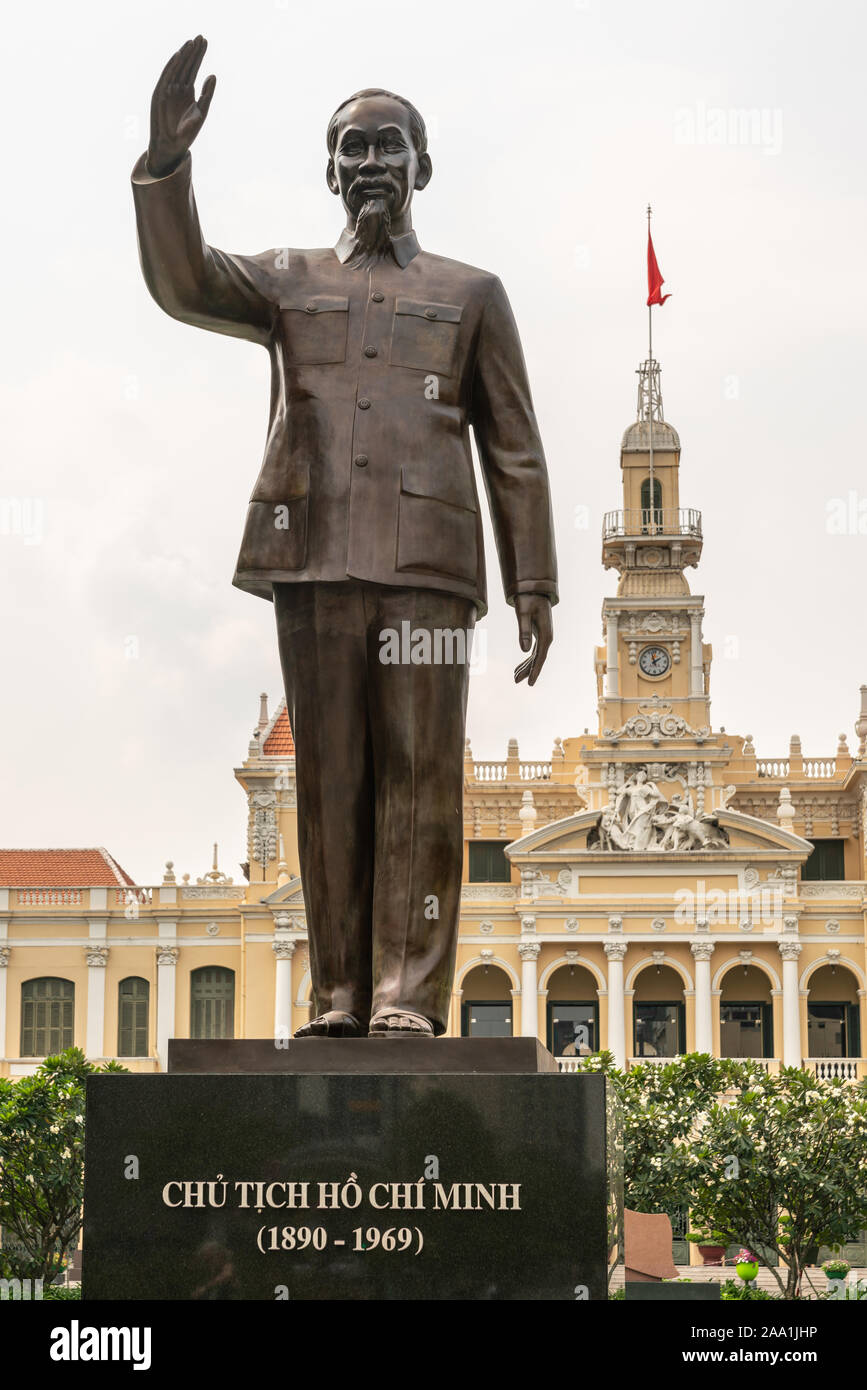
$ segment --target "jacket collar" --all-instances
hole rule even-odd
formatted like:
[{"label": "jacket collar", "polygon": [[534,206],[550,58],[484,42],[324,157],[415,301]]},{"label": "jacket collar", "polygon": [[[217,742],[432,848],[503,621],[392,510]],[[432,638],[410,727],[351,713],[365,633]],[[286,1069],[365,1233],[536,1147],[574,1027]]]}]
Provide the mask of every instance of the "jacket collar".
[{"label": "jacket collar", "polygon": [[[421,249],[413,229],[404,234],[391,238],[391,247],[394,258],[401,269],[405,268]],[[334,249],[337,256],[341,263],[345,263],[353,251],[355,244],[355,235],[344,227]]]}]

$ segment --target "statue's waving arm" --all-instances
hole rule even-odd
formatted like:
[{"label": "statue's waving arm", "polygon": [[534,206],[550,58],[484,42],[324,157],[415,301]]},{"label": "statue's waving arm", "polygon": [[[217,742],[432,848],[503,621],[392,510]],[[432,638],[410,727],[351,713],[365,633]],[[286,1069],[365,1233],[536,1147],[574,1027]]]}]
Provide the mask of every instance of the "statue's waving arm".
[{"label": "statue's waving arm", "polygon": [[156,302],[173,317],[200,327],[264,343],[269,338],[274,309],[259,282],[254,262],[209,247],[202,234],[192,188],[190,147],[206,118],[217,79],[208,77],[197,101],[194,83],[208,43],[200,36],[183,45],[167,63],[154,90],[151,106],[151,131],[148,151],[137,163],[132,176],[141,263],[146,283]]}]

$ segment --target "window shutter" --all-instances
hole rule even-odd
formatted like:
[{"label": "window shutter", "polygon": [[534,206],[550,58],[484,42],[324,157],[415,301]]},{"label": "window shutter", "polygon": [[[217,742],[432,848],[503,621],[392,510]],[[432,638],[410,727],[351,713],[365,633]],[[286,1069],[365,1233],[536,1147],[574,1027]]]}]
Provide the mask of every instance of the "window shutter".
[{"label": "window shutter", "polygon": [[21,1056],[51,1056],[72,1046],[74,1041],[74,987],[73,982],[53,977],[42,977],[22,983],[22,998]]},{"label": "window shutter", "polygon": [[234,1037],[234,994],[235,976],[232,970],[220,967],[202,967],[191,972],[191,1037],[209,1039]]},{"label": "window shutter", "polygon": [[813,852],[802,867],[802,881],[843,880],[845,876],[844,863],[844,842],[841,838],[814,839],[810,842],[815,846]]},{"label": "window shutter", "polygon": [[118,1056],[125,1057],[148,1056],[148,1048],[149,982],[141,977],[129,977],[120,982],[118,1001]]},{"label": "window shutter", "polygon": [[511,866],[504,852],[505,847],[510,841],[471,841],[469,845],[469,882],[510,882]]}]

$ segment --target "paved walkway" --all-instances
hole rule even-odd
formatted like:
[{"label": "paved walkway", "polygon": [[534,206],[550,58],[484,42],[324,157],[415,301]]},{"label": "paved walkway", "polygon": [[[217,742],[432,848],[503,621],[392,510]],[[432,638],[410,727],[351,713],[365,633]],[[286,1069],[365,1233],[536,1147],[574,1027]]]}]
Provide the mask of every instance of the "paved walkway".
[{"label": "paved walkway", "polygon": [[[729,1264],[722,1266],[689,1265],[676,1267],[680,1278],[687,1278],[695,1282],[710,1282],[730,1279],[739,1280],[735,1266]],[[828,1286],[828,1281],[820,1266],[807,1266],[803,1283],[803,1293],[808,1296],[824,1292]],[[779,1288],[770,1269],[760,1266],[756,1282],[757,1287],[772,1293],[779,1293]],[[847,1283],[859,1278],[867,1284],[867,1268],[853,1268],[847,1277]],[[624,1280],[623,1269],[621,1265],[616,1270],[611,1283],[612,1288],[622,1287]],[[786,1274],[785,1270],[780,1270],[781,1276],[785,1282]]]}]

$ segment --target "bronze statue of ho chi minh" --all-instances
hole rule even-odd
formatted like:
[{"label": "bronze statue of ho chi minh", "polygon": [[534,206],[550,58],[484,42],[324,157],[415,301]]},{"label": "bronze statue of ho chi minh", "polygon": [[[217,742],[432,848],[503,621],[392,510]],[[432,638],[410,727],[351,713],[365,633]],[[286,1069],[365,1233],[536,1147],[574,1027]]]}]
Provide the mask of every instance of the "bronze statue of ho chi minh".
[{"label": "bronze statue of ho chi minh", "polygon": [[299,847],[316,1015],[295,1036],[432,1036],[445,1032],[456,955],[463,845],[462,802],[468,660],[381,660],[384,632],[411,633],[416,655],[443,633],[468,635],[487,608],[481,515],[470,450],[472,425],[486,488],[507,602],[515,606],[522,651],[533,651],[514,674],[535,684],[551,642],[557,575],[548,477],[517,330],[502,284],[494,274],[421,250],[410,219],[413,194],[427,187],[432,171],[423,119],[408,100],[380,89],[363,90],[340,105],[327,127],[327,185],[345,206],[346,222],[335,247],[235,255],[210,247],[202,236],[191,184],[190,147],[205,121],[216,83],[208,76],[197,100],[194,86],[207,44],[201,36],[185,43],[167,64],[152,95],[150,144],[132,173],[142,268],[152,297],[180,321],[264,345],[272,362],[270,421],[264,461],[250,501],[234,584],[274,603],[288,710],[296,745]]}]

